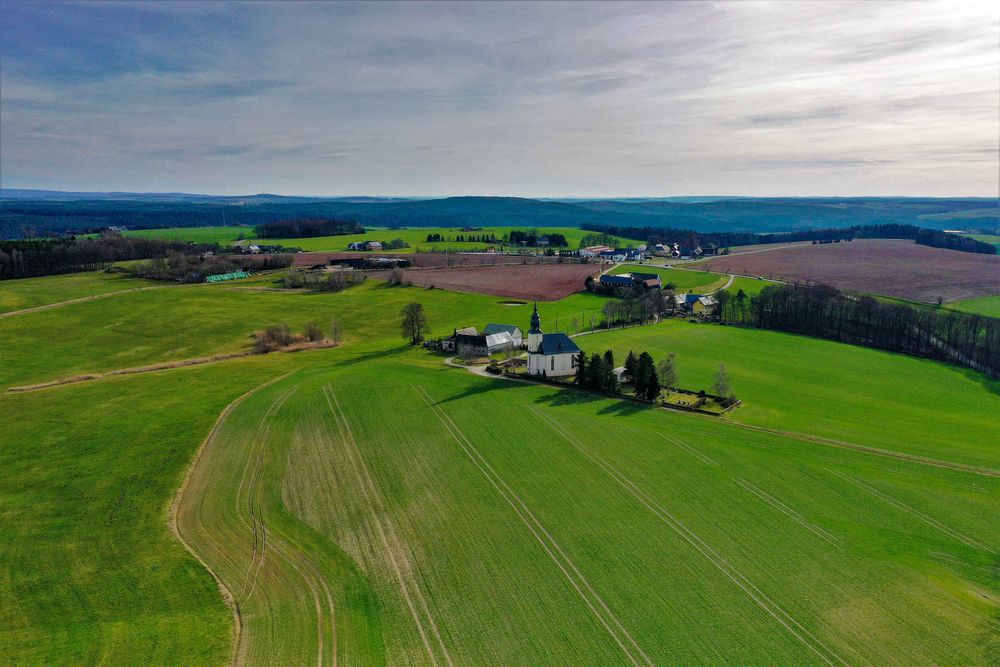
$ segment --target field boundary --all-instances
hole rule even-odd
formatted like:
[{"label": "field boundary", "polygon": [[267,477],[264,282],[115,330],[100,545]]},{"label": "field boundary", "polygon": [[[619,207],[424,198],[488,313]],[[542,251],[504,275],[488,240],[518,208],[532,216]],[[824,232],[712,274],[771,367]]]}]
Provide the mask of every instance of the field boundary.
[{"label": "field boundary", "polygon": [[42,311],[54,308],[106,298],[135,292],[169,288],[172,287],[181,287],[185,285],[153,285],[155,286],[138,287],[75,298],[69,300],[36,306],[18,310],[0,313],[0,319]]},{"label": "field boundary", "polygon": [[187,469],[180,485],[167,509],[167,522],[171,532],[191,556],[195,558],[216,582],[224,602],[231,610],[234,621],[232,644],[233,664],[237,664],[240,640],[243,634],[243,623],[239,608],[232,593],[213,569],[201,558],[184,538],[180,530],[177,518],[179,508],[190,482],[194,470],[201,458],[209,442],[213,439],[224,422],[236,407],[253,394],[289,376],[294,371],[290,371],[252,388],[229,403],[218,416],[205,439],[198,446]]}]

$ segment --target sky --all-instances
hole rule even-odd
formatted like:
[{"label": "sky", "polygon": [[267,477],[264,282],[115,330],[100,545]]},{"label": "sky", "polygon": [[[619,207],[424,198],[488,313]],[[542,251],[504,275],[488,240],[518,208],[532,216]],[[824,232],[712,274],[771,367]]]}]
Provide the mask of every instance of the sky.
[{"label": "sky", "polygon": [[536,197],[658,197],[688,195],[820,196],[999,196],[1000,192],[1000,4],[988,2],[768,3],[352,3],[53,3],[0,1],[0,186],[7,188],[236,194],[448,196],[472,194]]}]

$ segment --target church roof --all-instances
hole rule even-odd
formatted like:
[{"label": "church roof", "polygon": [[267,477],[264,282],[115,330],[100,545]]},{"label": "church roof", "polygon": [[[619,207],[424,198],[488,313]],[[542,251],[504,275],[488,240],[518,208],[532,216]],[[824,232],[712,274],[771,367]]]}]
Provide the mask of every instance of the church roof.
[{"label": "church roof", "polygon": [[580,352],[579,348],[568,335],[561,333],[553,333],[549,334],[544,334],[538,349],[538,353],[545,355],[549,355],[571,353],[575,354]]}]

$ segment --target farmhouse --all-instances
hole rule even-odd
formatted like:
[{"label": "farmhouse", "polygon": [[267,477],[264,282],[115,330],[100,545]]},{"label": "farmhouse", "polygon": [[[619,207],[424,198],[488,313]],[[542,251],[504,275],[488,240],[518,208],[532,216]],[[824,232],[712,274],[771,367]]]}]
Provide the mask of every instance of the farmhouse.
[{"label": "farmhouse", "polygon": [[523,332],[515,325],[490,323],[486,325],[483,331],[484,334],[489,335],[506,332],[510,335],[516,347],[520,347],[523,343]]},{"label": "farmhouse", "polygon": [[446,338],[441,341],[441,350],[452,352],[456,351],[456,342],[458,335],[469,335],[474,336],[478,333],[475,327],[465,327],[460,329],[455,329],[452,335]]},{"label": "farmhouse", "polygon": [[576,373],[576,356],[580,351],[576,344],[565,334],[560,333],[544,334],[540,327],[540,318],[536,304],[531,319],[531,327],[528,333],[528,370],[530,375],[544,375],[550,377],[558,377],[572,375]]},{"label": "farmhouse", "polygon": [[707,315],[713,313],[718,304],[717,299],[711,295],[685,294],[676,294],[669,299],[670,305],[676,309],[682,309],[698,315]]}]

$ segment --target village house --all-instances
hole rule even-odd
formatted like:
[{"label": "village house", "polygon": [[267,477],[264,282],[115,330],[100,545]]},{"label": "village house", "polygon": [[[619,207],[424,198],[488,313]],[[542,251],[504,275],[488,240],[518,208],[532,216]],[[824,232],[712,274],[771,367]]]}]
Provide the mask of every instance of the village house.
[{"label": "village house", "polygon": [[540,318],[536,303],[531,319],[531,327],[528,333],[528,374],[551,377],[558,377],[574,375],[576,371],[576,360],[580,350],[570,337],[561,333],[544,334],[540,327]]},{"label": "village house", "polygon": [[348,245],[348,249],[352,250],[371,251],[378,251],[382,250],[382,244],[378,241],[360,241],[356,242],[350,242]]},{"label": "village house", "polygon": [[681,310],[693,313],[697,315],[709,315],[713,313],[718,304],[717,299],[711,295],[687,294],[674,294],[668,301],[669,305],[676,310]]},{"label": "village house", "polygon": [[611,251],[613,250],[610,246],[598,245],[596,246],[592,246],[580,249],[578,254],[582,257],[592,258],[600,256],[602,252]]}]

